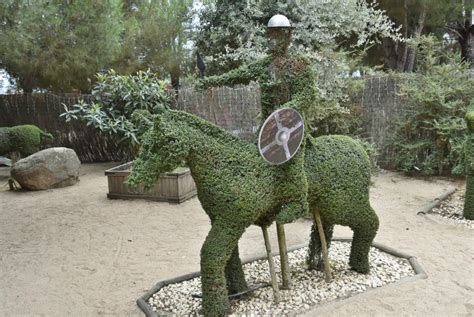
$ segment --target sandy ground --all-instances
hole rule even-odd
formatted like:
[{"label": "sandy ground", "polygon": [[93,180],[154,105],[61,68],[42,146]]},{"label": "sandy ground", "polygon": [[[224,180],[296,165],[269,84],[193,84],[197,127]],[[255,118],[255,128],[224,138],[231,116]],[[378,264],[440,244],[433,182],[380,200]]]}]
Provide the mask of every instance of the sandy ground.
[{"label": "sandy ground", "polygon": [[[142,201],[107,200],[107,183],[103,171],[115,164],[82,165],[81,182],[72,187],[38,192],[7,192],[0,172],[0,316],[144,316],[134,302],[158,281],[198,270],[200,247],[210,227],[209,222],[197,199],[192,199],[180,205]],[[394,173],[384,171],[373,177],[374,185],[371,190],[371,201],[381,220],[377,241],[418,257],[430,278],[356,296],[348,300],[327,305],[308,313],[307,315],[361,315],[474,316],[474,231],[464,227],[436,221],[416,214],[423,206],[453,186],[462,187],[463,183],[440,179],[428,181],[406,178]],[[264,245],[260,228],[252,227],[245,234],[240,243],[242,258],[264,254]],[[311,222],[302,220],[286,227],[289,246],[307,242]],[[335,237],[351,237],[350,230],[337,226]],[[272,227],[271,234],[276,243],[276,234]]]}]

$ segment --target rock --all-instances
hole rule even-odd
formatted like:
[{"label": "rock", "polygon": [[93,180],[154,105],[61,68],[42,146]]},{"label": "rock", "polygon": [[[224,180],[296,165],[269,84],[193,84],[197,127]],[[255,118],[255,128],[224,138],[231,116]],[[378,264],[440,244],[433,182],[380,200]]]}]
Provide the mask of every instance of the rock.
[{"label": "rock", "polygon": [[11,166],[11,162],[12,163],[10,159],[6,158],[7,157],[0,156],[0,165]]},{"label": "rock", "polygon": [[56,147],[43,150],[29,156],[16,162],[11,169],[11,175],[23,188],[31,190],[40,190],[70,186],[75,184],[79,179],[80,162],[74,150],[62,147]]}]

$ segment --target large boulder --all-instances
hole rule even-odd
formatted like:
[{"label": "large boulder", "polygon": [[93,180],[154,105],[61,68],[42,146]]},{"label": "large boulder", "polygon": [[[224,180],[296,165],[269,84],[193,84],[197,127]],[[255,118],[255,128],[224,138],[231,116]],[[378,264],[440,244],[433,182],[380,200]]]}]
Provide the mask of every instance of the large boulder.
[{"label": "large boulder", "polygon": [[62,147],[56,147],[40,151],[16,162],[11,169],[11,175],[23,188],[31,190],[40,190],[70,186],[75,184],[79,179],[80,162],[74,150]]}]

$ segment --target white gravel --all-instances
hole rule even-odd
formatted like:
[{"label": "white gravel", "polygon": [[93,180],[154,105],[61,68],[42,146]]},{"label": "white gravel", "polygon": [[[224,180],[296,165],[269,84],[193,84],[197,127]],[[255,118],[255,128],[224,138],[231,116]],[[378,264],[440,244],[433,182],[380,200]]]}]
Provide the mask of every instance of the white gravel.
[{"label": "white gravel", "polygon": [[[267,287],[256,290],[252,295],[231,301],[231,309],[234,315],[294,315],[308,310],[316,305],[332,301],[338,298],[345,298],[361,292],[395,282],[401,279],[415,274],[407,259],[398,258],[372,247],[370,253],[371,273],[366,275],[357,273],[349,269],[348,262],[350,247],[350,242],[332,242],[329,254],[333,276],[332,283],[326,284],[323,273],[318,271],[307,271],[305,262],[307,253],[306,247],[289,253],[291,276],[293,286],[291,290],[281,290],[281,301],[277,304],[273,303],[272,287]],[[154,294],[148,301],[153,310],[178,315],[198,315],[201,309],[201,299],[190,296],[201,293],[200,277],[191,280],[166,286]],[[249,287],[270,282],[268,263],[265,259],[244,265],[244,270]],[[279,257],[275,256],[277,272],[280,271]]]},{"label": "white gravel", "polygon": [[458,190],[452,195],[447,199],[442,202],[439,207],[433,209],[428,213],[438,215],[446,219],[455,224],[463,225],[471,229],[474,229],[474,221],[466,219],[463,216],[464,200],[465,194],[464,190]]}]

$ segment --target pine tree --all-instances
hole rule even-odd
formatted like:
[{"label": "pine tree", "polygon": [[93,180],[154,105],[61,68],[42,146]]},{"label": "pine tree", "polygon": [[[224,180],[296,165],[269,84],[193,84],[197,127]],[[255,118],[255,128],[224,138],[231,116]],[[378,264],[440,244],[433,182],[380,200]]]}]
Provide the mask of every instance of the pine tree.
[{"label": "pine tree", "polygon": [[92,1],[53,1],[39,0],[37,1],[5,1],[0,4],[0,17],[3,27],[0,37],[1,46],[0,51],[1,66],[16,79],[19,86],[25,92],[30,92],[36,88],[41,88],[59,92],[65,92],[74,89],[87,92],[90,88],[89,80],[93,80],[96,73],[105,68],[114,60],[120,48],[120,35],[123,28],[122,21],[121,0]]},{"label": "pine tree", "polygon": [[138,32],[136,40],[136,45],[142,67],[162,74],[166,76],[170,76],[172,85],[176,90],[179,86],[182,64],[187,55],[187,50],[185,46],[188,39],[187,24],[191,15],[192,0],[158,0],[156,1],[144,1],[137,5],[136,21],[138,22]]}]

